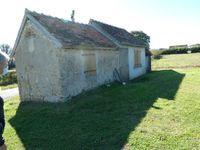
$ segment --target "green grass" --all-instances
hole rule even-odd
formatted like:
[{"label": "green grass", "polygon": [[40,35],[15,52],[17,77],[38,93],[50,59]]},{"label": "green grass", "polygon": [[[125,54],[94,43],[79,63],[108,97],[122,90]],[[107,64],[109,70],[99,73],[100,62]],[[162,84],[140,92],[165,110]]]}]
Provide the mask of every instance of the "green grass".
[{"label": "green grass", "polygon": [[4,136],[9,149],[24,150],[22,149],[35,150],[100,150],[135,150],[154,149],[165,150],[169,149],[173,150],[178,149],[200,149],[200,129],[199,125],[200,121],[200,69],[159,70],[145,75],[140,78],[129,83],[125,86],[117,84],[112,84],[111,87],[102,86],[96,89],[73,98],[70,102],[52,104],[52,103],[27,102],[19,103],[19,97],[13,98],[5,102],[6,126]]},{"label": "green grass", "polygon": [[160,59],[156,60],[157,59],[152,60],[152,68],[155,69],[166,68],[179,67],[183,66],[181,67],[194,66],[200,66],[200,53],[194,53],[190,54],[183,54],[167,55],[161,55],[164,56]]},{"label": "green grass", "polygon": [[18,87],[18,84],[14,83],[12,84],[6,85],[2,86],[4,85],[0,86],[0,90],[5,90]]}]

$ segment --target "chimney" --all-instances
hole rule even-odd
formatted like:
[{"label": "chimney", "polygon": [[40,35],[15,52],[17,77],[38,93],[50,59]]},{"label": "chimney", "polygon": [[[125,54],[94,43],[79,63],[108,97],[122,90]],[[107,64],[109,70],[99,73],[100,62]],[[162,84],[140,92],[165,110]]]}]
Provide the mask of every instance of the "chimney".
[{"label": "chimney", "polygon": [[75,10],[72,10],[71,19],[72,22],[75,22],[74,16],[75,14]]}]

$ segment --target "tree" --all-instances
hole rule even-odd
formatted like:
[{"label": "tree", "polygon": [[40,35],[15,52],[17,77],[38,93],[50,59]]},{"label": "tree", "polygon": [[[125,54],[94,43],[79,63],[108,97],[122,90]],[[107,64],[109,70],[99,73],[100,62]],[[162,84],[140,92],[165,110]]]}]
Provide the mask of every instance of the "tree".
[{"label": "tree", "polygon": [[149,46],[150,40],[150,36],[149,36],[145,33],[142,31],[131,31],[131,34],[137,39],[142,40],[145,44],[145,49],[148,50],[150,49],[150,44]]},{"label": "tree", "polygon": [[10,53],[11,55],[12,49],[8,44],[2,44],[1,46],[0,44],[0,49],[3,53],[4,52],[9,55]]}]

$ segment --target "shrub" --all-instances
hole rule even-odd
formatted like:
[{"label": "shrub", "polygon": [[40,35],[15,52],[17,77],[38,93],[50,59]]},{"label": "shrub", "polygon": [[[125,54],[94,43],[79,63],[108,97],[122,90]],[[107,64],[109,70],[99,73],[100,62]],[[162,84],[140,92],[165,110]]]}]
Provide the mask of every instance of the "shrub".
[{"label": "shrub", "polygon": [[0,75],[0,86],[3,86],[15,83],[17,83],[17,78],[16,71],[14,70],[10,70],[8,74],[4,76],[2,75]]},{"label": "shrub", "polygon": [[161,59],[162,57],[162,55],[158,54],[154,55],[153,54],[153,59]]},{"label": "shrub", "polygon": [[190,50],[192,53],[196,53],[200,52],[200,47],[192,47],[194,48],[190,48]]},{"label": "shrub", "polygon": [[187,54],[189,50],[191,53],[195,53],[200,52],[200,47],[195,47],[193,48],[178,48],[168,49],[160,51],[161,56],[162,55],[175,54]]}]

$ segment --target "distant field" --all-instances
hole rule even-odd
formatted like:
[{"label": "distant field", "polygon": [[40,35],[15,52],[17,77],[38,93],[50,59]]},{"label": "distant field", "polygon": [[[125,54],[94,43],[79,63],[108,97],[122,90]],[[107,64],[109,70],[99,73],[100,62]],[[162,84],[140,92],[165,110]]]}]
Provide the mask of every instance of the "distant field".
[{"label": "distant field", "polygon": [[153,70],[156,69],[173,68],[176,67],[174,68],[185,67],[200,67],[200,53],[195,53],[191,54],[184,54],[168,55],[163,55],[163,57],[162,58],[157,60],[153,59],[152,62],[152,68]]}]

